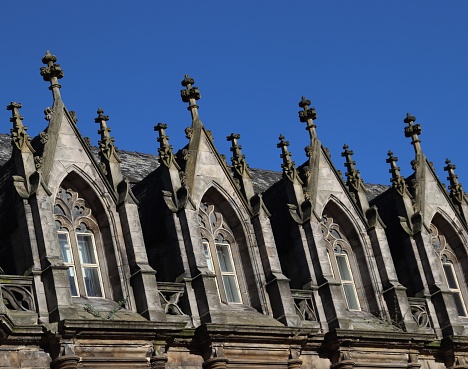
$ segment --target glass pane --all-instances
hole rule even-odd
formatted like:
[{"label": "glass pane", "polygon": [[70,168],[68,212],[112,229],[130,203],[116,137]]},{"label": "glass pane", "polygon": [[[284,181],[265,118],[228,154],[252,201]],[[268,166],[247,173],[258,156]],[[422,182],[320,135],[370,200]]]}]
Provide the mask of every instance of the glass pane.
[{"label": "glass pane", "polygon": [[81,262],[85,264],[96,264],[96,262],[94,252],[92,236],[91,235],[77,234],[78,247],[80,256]]},{"label": "glass pane", "polygon": [[68,235],[65,233],[58,233],[59,244],[60,246],[62,259],[64,263],[71,263],[73,262],[70,245],[68,239]]},{"label": "glass pane", "polygon": [[342,282],[343,281],[353,281],[353,280],[349,266],[347,261],[347,257],[346,253],[341,255],[335,255],[339,270]]},{"label": "glass pane", "polygon": [[213,265],[209,248],[209,244],[207,242],[203,242],[203,246],[205,259],[209,270],[214,273],[214,269]]},{"label": "glass pane", "polygon": [[331,228],[330,233],[335,239],[342,239],[341,235],[340,234],[337,230],[333,229],[332,230]]},{"label": "glass pane", "polygon": [[236,277],[234,276],[223,276],[223,282],[225,290],[227,301],[229,303],[241,303],[241,302],[238,289],[237,290]]},{"label": "glass pane", "polygon": [[466,314],[462,298],[459,292],[454,292],[453,294],[457,310],[459,316],[466,316]]},{"label": "glass pane", "polygon": [[447,281],[449,289],[458,289],[458,283],[457,283],[453,268],[453,265],[450,263],[448,263],[443,265]]},{"label": "glass pane", "polygon": [[359,305],[357,297],[356,292],[353,285],[351,284],[343,284],[343,288],[344,290],[347,303],[350,310],[359,310]]},{"label": "glass pane", "polygon": [[84,278],[86,288],[87,296],[92,297],[102,297],[102,295],[99,277],[99,273],[97,268],[83,268]]},{"label": "glass pane", "polygon": [[79,296],[76,284],[75,276],[74,267],[69,267],[68,270],[68,276],[71,293],[72,296]]},{"label": "glass pane", "polygon": [[234,272],[234,270],[229,250],[229,245],[225,244],[216,244],[216,248],[219,262],[220,266],[221,272]]}]

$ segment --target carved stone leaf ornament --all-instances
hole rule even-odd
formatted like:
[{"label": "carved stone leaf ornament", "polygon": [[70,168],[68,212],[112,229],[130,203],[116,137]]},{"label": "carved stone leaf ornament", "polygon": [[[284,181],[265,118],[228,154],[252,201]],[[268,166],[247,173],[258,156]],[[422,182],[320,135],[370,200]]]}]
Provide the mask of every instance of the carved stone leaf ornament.
[{"label": "carved stone leaf ornament", "polygon": [[61,188],[56,198],[55,214],[59,222],[63,219],[62,225],[69,223],[76,229],[82,228],[81,222],[86,221],[86,223],[92,222],[93,224],[97,224],[91,213],[91,209],[86,204],[85,200],[79,197],[78,193],[70,189]]}]

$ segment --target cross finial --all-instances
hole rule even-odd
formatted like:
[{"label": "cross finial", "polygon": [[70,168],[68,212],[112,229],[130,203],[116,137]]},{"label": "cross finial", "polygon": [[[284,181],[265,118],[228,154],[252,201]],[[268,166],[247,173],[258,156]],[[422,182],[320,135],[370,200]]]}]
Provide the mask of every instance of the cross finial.
[{"label": "cross finial", "polygon": [[7,110],[9,110],[12,112],[12,116],[9,121],[13,123],[13,127],[14,128],[10,129],[12,141],[12,144],[16,146],[19,150],[23,152],[28,150],[33,153],[35,152],[30,143],[31,139],[29,135],[26,132],[28,128],[22,124],[23,116],[20,115],[19,110],[22,106],[21,103],[12,102],[7,106]]},{"label": "cross finial", "polygon": [[233,154],[231,160],[233,167],[232,167],[235,173],[242,177],[245,175],[251,177],[245,157],[241,152],[242,146],[238,144],[238,139],[240,139],[240,134],[230,133],[232,134],[226,137],[227,141],[231,141],[232,143],[230,150]]},{"label": "cross finial", "polygon": [[449,173],[447,178],[450,182],[449,188],[450,190],[450,196],[457,205],[461,205],[465,196],[461,183],[458,182],[458,175],[456,175],[454,171],[457,167],[447,158],[445,162],[447,165],[443,169]]},{"label": "cross finial", "polygon": [[393,156],[393,152],[389,150],[388,153],[388,157],[385,161],[390,164],[391,169],[390,167],[389,171],[392,175],[391,181],[393,186],[398,193],[402,196],[405,194],[407,186],[404,178],[400,173],[400,167],[397,166],[396,163],[398,161],[398,157]]},{"label": "cross finial", "polygon": [[346,161],[344,165],[347,169],[347,171],[345,174],[347,178],[347,184],[350,189],[356,191],[360,188],[362,184],[362,180],[360,176],[360,172],[355,167],[356,162],[351,158],[354,153],[352,150],[348,150],[350,146],[344,144],[343,149],[345,150],[341,154],[342,157],[345,157]]},{"label": "cross finial", "polygon": [[199,122],[198,111],[199,106],[195,102],[201,98],[200,90],[199,92],[198,87],[192,85],[195,83],[193,78],[190,78],[187,73],[184,78],[180,84],[186,88],[181,90],[181,97],[183,102],[190,103],[187,109],[191,111],[192,118],[193,122]]},{"label": "cross finial", "polygon": [[285,138],[281,133],[279,137],[280,142],[277,145],[278,148],[281,148],[282,152],[279,156],[283,159],[283,163],[281,166],[283,169],[283,173],[292,183],[297,178],[298,178],[297,174],[297,170],[295,166],[295,162],[291,160],[292,153],[289,152],[287,148],[290,144],[289,141],[284,141]]},{"label": "cross finial", "polygon": [[99,145],[101,157],[103,157],[109,161],[113,155],[120,163],[120,158],[118,157],[114,143],[115,139],[110,135],[111,129],[108,127],[106,122],[109,120],[109,116],[104,114],[104,109],[98,108],[97,112],[98,116],[94,119],[96,123],[100,124],[100,128],[98,132],[101,136],[101,140],[99,141]]},{"label": "cross finial", "polygon": [[160,143],[160,147],[158,149],[160,163],[164,165],[169,168],[172,164],[174,157],[173,149],[169,142],[169,136],[166,135],[165,130],[168,127],[167,124],[159,123],[154,127],[154,131],[158,131],[159,136],[156,140]]},{"label": "cross finial", "polygon": [[51,55],[50,51],[47,49],[46,55],[42,58],[42,62],[48,66],[40,68],[40,73],[44,80],[45,81],[49,81],[50,85],[49,89],[51,90],[53,94],[54,100],[60,99],[60,90],[61,86],[58,82],[58,78],[59,79],[63,78],[64,74],[62,68],[61,70],[60,64],[56,64],[57,59],[55,55]]},{"label": "cross finial", "polygon": [[298,112],[301,123],[302,122],[306,123],[306,130],[308,130],[311,138],[316,135],[315,130],[316,126],[313,121],[317,118],[317,114],[315,108],[309,108],[311,101],[306,99],[303,95],[302,98],[298,105],[303,109],[304,110],[302,110]]},{"label": "cross finial", "polygon": [[410,137],[412,138],[412,142],[411,142],[414,147],[415,153],[418,154],[421,150],[420,141],[418,135],[420,135],[422,131],[420,124],[415,124],[413,123],[417,120],[415,116],[410,115],[410,113],[407,113],[406,117],[403,122],[409,125],[404,129],[405,137]]}]

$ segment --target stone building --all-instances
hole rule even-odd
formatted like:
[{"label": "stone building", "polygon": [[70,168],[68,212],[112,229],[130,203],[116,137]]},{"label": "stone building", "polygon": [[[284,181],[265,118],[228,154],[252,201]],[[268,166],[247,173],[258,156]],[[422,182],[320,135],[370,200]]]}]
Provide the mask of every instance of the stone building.
[{"label": "stone building", "polygon": [[364,185],[348,147],[341,153],[347,169],[344,180],[319,140],[314,122],[317,112],[303,96],[298,117],[306,126],[310,136],[304,163],[296,168],[283,135],[277,144],[283,162],[282,173],[250,169],[239,145],[240,135],[231,134],[231,164],[216,150],[210,133],[200,121],[197,103],[201,95],[193,80],[185,75],[181,97],[190,110],[193,125],[185,130],[189,144],[175,152],[169,142],[166,124],[157,124],[158,156],[116,151],[107,123],[109,119],[100,108],[95,121],[100,124],[98,149],[78,132],[75,113],[65,108],[58,81],[64,74],[54,55],[46,53],[40,75],[49,83],[53,98],[52,107],[45,109],[48,125],[36,138],[29,137],[20,112],[21,104],[13,102],[6,108],[11,111],[11,137],[0,135],[0,368],[238,368],[468,368],[468,256],[467,198],[449,161],[445,167],[451,184],[447,192],[420,147],[421,128],[412,115],[407,114],[405,133],[414,147],[413,175],[402,178],[392,152],[387,159],[392,177],[392,186]]}]

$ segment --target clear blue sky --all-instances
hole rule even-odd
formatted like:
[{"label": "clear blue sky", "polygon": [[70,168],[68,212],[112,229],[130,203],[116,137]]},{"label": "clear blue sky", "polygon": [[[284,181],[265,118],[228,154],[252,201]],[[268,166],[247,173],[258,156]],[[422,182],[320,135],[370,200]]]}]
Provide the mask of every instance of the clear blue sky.
[{"label": "clear blue sky", "polygon": [[[458,177],[468,191],[468,163],[466,159],[468,78],[468,1],[359,0],[349,1],[213,1],[152,1],[90,0],[52,2],[19,1],[1,3],[0,39],[4,50],[0,59],[0,103],[5,106],[11,101],[22,102],[24,121],[33,137],[46,126],[42,109],[51,105],[51,95],[40,75],[41,59],[47,49],[57,56],[66,76],[62,79],[62,97],[68,109],[77,111],[79,130],[97,145],[98,135],[94,118],[100,105],[110,117],[109,123],[118,148],[156,154],[158,146],[153,126],[159,122],[167,123],[171,143],[176,151],[187,143],[183,129],[190,124],[190,115],[179,95],[184,74],[192,75],[201,92],[200,115],[206,127],[212,131],[219,151],[230,158],[229,144],[224,138],[232,132],[240,133],[244,153],[251,167],[281,171],[280,151],[276,146],[280,132],[290,141],[294,160],[299,166],[306,158],[303,148],[308,144],[308,135],[297,116],[299,99],[304,95],[311,100],[318,113],[317,132],[323,144],[331,150],[333,162],[338,169],[343,169],[342,147],[345,142],[354,150],[357,166],[366,182],[389,184],[388,166],[385,162],[389,148],[399,157],[402,174],[406,176],[411,173],[412,146],[403,133],[405,114],[410,112],[422,126],[422,148],[444,182],[446,175],[443,169],[446,156],[456,164]],[[0,109],[1,132],[10,132],[9,111]]]}]

